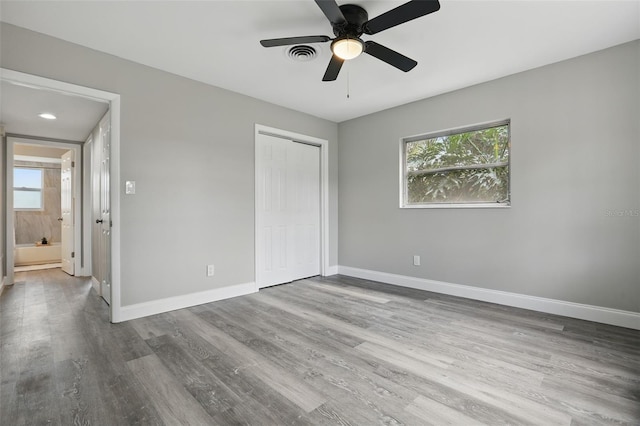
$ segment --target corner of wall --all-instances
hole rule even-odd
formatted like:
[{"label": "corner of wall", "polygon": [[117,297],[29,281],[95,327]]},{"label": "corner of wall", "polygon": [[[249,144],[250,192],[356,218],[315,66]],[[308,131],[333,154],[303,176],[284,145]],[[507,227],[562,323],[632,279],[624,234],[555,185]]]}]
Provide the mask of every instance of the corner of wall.
[{"label": "corner of wall", "polygon": [[640,312],[634,312],[539,297],[444,282],[388,273],[345,266],[339,266],[339,273],[348,276],[404,287],[476,300],[540,312],[633,329],[640,330]]}]

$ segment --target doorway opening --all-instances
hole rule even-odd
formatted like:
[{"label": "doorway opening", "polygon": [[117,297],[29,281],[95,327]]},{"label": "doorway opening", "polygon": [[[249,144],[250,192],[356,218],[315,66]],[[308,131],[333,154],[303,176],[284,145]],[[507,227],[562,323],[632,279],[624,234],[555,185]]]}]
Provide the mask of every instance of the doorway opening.
[{"label": "doorway opening", "polygon": [[13,202],[13,211],[8,213],[13,219],[13,235],[8,235],[10,247],[13,242],[13,260],[14,272],[59,268],[71,276],[82,272],[81,230],[79,221],[74,220],[80,217],[80,176],[76,171],[82,167],[81,162],[76,162],[76,158],[80,157],[81,146],[76,143],[13,137],[7,138],[8,152],[13,152],[13,160],[6,171],[13,179],[12,190],[7,193]]},{"label": "doorway opening", "polygon": [[[0,69],[0,80],[2,84],[9,83],[11,87],[34,89],[38,93],[56,93],[77,99],[91,100],[105,105],[110,117],[109,128],[110,144],[106,144],[110,151],[110,161],[106,162],[109,178],[109,233],[110,243],[107,247],[107,267],[111,283],[109,287],[110,315],[111,322],[120,322],[120,234],[118,225],[120,208],[119,197],[119,157],[120,95],[10,70]],[[92,166],[84,146],[89,140],[78,141],[67,139],[44,137],[34,134],[27,143],[45,145],[56,145],[73,153],[73,159],[68,159],[76,168],[76,187],[69,186],[70,214],[76,215],[69,227],[73,232],[73,249],[67,266],[73,267],[73,274],[80,276],[92,276],[91,252],[93,227],[91,225],[92,215],[90,179]],[[31,132],[16,132],[11,130],[12,123],[19,123],[19,120],[8,120],[14,118],[6,113],[11,110],[5,106],[6,91],[3,91],[3,113],[5,129],[4,142],[6,150],[4,154],[5,196],[5,205],[2,211],[5,224],[2,235],[4,284],[11,285],[14,281],[14,250],[13,179],[15,138],[22,138]],[[65,220],[61,207],[61,223]],[[65,184],[61,175],[61,186]],[[80,167],[84,161],[87,167]],[[39,129],[33,126],[28,129]],[[97,125],[97,119],[92,124]]]}]

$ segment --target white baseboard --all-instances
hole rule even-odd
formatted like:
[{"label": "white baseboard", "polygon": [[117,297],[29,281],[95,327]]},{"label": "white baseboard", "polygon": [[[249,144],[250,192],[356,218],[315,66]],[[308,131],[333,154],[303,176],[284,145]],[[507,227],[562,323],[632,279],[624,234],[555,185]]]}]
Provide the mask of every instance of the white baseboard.
[{"label": "white baseboard", "polygon": [[141,303],[132,305],[122,306],[119,311],[118,322],[125,321],[185,308],[230,298],[249,294],[257,292],[257,285],[253,282],[241,284],[189,294]]},{"label": "white baseboard", "polygon": [[328,266],[325,271],[325,275],[323,276],[330,276],[338,274],[339,267],[338,265],[334,265],[332,266]]},{"label": "white baseboard", "polygon": [[640,330],[640,313],[545,298],[495,290],[412,277],[381,272],[344,266],[338,266],[339,274],[400,286],[439,293],[526,309],[612,325]]},{"label": "white baseboard", "polygon": [[93,289],[94,289],[99,296],[101,296],[100,282],[95,278],[96,277],[91,276],[91,281]]}]

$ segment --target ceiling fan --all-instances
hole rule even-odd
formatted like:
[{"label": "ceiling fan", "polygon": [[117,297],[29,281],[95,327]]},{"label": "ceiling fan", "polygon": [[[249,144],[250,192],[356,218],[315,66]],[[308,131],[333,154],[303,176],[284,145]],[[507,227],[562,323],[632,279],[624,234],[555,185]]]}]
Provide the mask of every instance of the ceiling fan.
[{"label": "ceiling fan", "polygon": [[332,56],[322,80],[327,81],[335,81],[344,61],[356,58],[362,53],[366,53],[383,61],[405,72],[409,71],[417,65],[416,61],[373,41],[364,41],[359,38],[363,34],[372,35],[401,24],[437,11],[441,8],[438,0],[413,0],[403,4],[370,20],[365,9],[357,5],[349,4],[338,6],[335,0],[314,0],[332,25],[335,38],[323,35],[292,37],[262,40],[260,42],[263,47],[271,47],[332,41],[331,46]]}]

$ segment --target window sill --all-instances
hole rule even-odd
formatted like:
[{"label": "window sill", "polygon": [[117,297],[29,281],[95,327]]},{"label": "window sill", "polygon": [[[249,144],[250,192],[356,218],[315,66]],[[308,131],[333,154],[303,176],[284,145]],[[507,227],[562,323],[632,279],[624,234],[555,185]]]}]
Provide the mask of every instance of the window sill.
[{"label": "window sill", "polygon": [[427,204],[405,205],[400,206],[401,209],[445,209],[452,208],[459,209],[457,208],[468,209],[480,208],[483,209],[489,208],[498,209],[507,209],[511,207],[511,203],[487,203],[467,204],[439,203],[437,204]]}]

